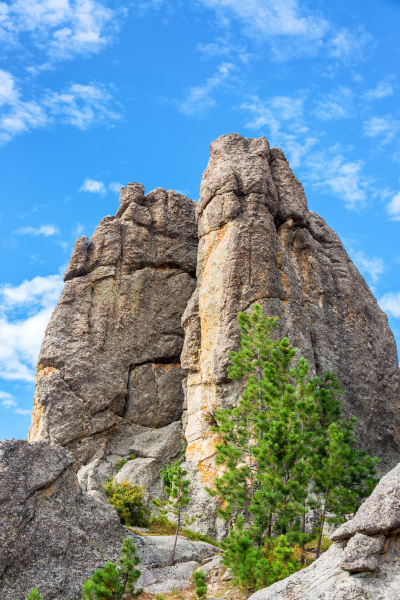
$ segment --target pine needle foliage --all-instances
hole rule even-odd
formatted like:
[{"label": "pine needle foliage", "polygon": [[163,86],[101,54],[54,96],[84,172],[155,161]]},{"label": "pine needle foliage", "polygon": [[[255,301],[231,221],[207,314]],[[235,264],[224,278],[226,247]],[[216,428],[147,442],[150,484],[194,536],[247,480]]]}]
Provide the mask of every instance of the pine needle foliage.
[{"label": "pine needle foliage", "polygon": [[202,570],[197,570],[199,571],[194,571],[192,576],[195,586],[197,596],[199,600],[201,600],[206,597],[207,591],[206,575],[204,571]]},{"label": "pine needle foliage", "polygon": [[126,538],[122,544],[120,557],[116,564],[110,562],[106,562],[103,568],[95,571],[89,580],[83,584],[83,596],[82,600],[121,600],[124,594],[136,595],[140,592],[134,589],[141,573],[136,567],[141,562],[137,554],[136,546],[131,538]]},{"label": "pine needle foliage", "polygon": [[376,484],[376,459],[357,449],[354,437],[354,418],[344,422],[338,397],[341,392],[340,383],[330,371],[322,377],[310,377],[308,363],[303,357],[296,358],[296,351],[287,338],[271,337],[278,326],[278,318],[265,316],[257,303],[251,313],[239,313],[238,320],[241,337],[239,352],[230,352],[231,362],[227,372],[231,379],[241,380],[243,392],[237,406],[215,411],[216,426],[212,427],[224,440],[216,446],[216,464],[225,466],[225,473],[216,480],[210,494],[219,498],[219,516],[231,524],[230,535],[222,542],[225,552],[224,563],[229,566],[242,586],[252,589],[271,584],[300,568],[294,556],[294,546],[304,548],[310,537],[305,531],[305,515],[312,508],[320,514],[318,555],[323,526],[328,512],[334,512],[336,523],[355,512],[363,498],[369,495]]},{"label": "pine needle foliage", "polygon": [[169,499],[163,501],[159,499],[154,499],[153,503],[159,510],[161,514],[167,519],[168,512],[172,512],[176,516],[177,520],[173,549],[171,559],[172,566],[175,561],[175,554],[178,535],[182,522],[183,515],[183,510],[190,502],[189,488],[190,484],[190,480],[186,478],[187,472],[181,465],[179,459],[171,465],[167,466],[160,470],[160,474],[164,482],[164,489]]},{"label": "pine needle foliage", "polygon": [[39,593],[37,588],[34,588],[27,597],[26,600],[42,600],[43,598],[43,596]]}]

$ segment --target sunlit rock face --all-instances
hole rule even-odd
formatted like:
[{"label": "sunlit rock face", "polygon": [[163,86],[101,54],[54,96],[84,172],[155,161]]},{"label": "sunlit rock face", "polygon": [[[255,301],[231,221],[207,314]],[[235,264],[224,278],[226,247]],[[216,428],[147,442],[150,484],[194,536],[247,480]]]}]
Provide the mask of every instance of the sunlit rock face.
[{"label": "sunlit rock face", "polygon": [[[196,213],[200,238],[197,262],[197,286],[181,321],[186,332],[181,365],[188,371],[187,388],[187,460],[195,470],[201,485],[210,484],[216,473],[213,460],[215,443],[219,439],[210,430],[208,414],[218,408],[236,404],[240,390],[238,384],[227,379],[229,351],[238,349],[239,339],[237,311],[250,310],[257,301],[269,316],[279,316],[280,330],[308,361],[312,374],[333,371],[340,379],[345,390],[341,398],[345,414],[358,417],[357,434],[360,445],[371,453],[380,457],[382,471],[387,471],[399,459],[399,369],[395,342],[387,320],[361,275],[353,264],[335,232],[327,226],[323,219],[308,209],[303,187],[293,174],[282,151],[276,148],[270,149],[266,138],[252,139],[233,134],[220,137],[211,144],[210,160],[203,176]],[[210,523],[211,513],[205,521]]]}]

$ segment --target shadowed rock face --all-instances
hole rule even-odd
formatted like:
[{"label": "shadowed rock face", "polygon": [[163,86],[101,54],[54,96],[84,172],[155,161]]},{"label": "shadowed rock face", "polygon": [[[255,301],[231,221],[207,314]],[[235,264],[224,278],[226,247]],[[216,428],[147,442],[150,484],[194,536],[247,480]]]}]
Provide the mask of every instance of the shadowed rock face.
[{"label": "shadowed rock face", "polygon": [[398,461],[400,413],[399,398],[400,375],[395,342],[387,320],[361,275],[351,261],[338,237],[319,216],[308,210],[303,187],[293,174],[282,150],[269,148],[266,138],[252,139],[233,134],[220,137],[211,144],[210,159],[201,183],[200,198],[196,211],[200,241],[197,266],[197,286],[182,320],[186,333],[181,365],[189,372],[187,384],[187,460],[193,463],[204,485],[214,478],[213,454],[216,437],[209,430],[205,413],[237,402],[239,385],[226,379],[230,350],[237,350],[239,341],[237,313],[251,308],[255,302],[260,303],[266,315],[279,316],[280,330],[308,361],[312,374],[331,370],[341,379],[345,392],[341,398],[345,414],[358,417],[357,434],[360,446],[381,458],[381,468],[384,473]]},{"label": "shadowed rock face", "polygon": [[182,379],[186,376],[180,365],[180,356],[183,343],[181,317],[195,287],[195,272],[198,240],[194,214],[195,203],[181,194],[159,188],[145,196],[141,184],[129,184],[121,192],[119,209],[116,217],[106,216],[95,231],[89,244],[86,237],[77,240],[65,277],[65,287],[48,326],[38,359],[36,391],[29,440],[41,439],[63,445],[76,457],[78,466],[111,454],[117,457],[129,453],[129,448],[136,436],[151,427],[162,427],[180,419],[183,407]]}]

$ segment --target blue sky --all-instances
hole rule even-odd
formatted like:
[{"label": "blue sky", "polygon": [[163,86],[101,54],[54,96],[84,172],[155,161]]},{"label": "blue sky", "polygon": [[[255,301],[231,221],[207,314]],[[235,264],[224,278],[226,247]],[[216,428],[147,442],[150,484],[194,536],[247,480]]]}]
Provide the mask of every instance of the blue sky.
[{"label": "blue sky", "polygon": [[304,186],[310,208],[320,214],[336,230],[388,316],[398,344],[400,340],[400,243],[400,112],[399,93],[400,3],[396,0],[154,0],[123,2],[94,0],[0,0],[0,223],[3,260],[0,265],[0,438],[25,437],[30,423],[35,365],[43,333],[62,288],[62,278],[75,238],[83,234],[89,237],[102,217],[117,211],[119,187],[132,180],[143,183],[147,191],[159,186],[175,189],[197,200],[201,175],[207,163],[210,142],[221,134],[236,132],[253,137],[266,136],[272,146],[281,146]]}]

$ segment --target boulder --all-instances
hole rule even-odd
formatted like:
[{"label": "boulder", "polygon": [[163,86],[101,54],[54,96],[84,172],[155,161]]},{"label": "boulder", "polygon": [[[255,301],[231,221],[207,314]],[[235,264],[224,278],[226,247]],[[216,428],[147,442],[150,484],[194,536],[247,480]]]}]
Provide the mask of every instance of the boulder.
[{"label": "boulder", "polygon": [[116,561],[123,539],[132,534],[121,525],[117,512],[108,504],[98,501],[79,486],[73,466],[75,460],[61,447],[42,441],[30,443],[22,440],[7,440],[0,443],[0,599],[5,600],[24,600],[33,588],[37,587],[45,600],[81,600],[82,583],[90,577],[96,568],[101,568],[106,560]]},{"label": "boulder", "polygon": [[374,571],[378,565],[379,555],[384,550],[385,536],[381,535],[371,537],[357,532],[349,541],[344,550],[341,561],[340,566],[343,570],[351,572],[359,572]]}]

